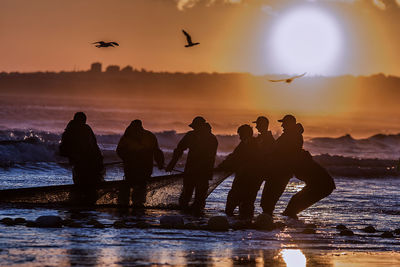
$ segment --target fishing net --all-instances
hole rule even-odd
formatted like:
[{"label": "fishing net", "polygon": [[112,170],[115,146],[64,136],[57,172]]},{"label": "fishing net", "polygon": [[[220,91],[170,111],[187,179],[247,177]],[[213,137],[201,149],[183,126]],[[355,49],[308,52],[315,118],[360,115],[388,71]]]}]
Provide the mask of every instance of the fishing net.
[{"label": "fishing net", "polygon": [[[50,204],[65,205],[70,205],[79,204],[75,197],[81,192],[73,185],[60,185],[56,186],[50,186],[27,188],[0,190],[0,203]],[[147,193],[145,206],[153,208],[172,208],[177,207],[180,193],[183,186],[183,174],[175,174],[169,175],[152,177],[148,182],[147,189]],[[120,188],[127,185],[122,181],[107,181],[98,186],[96,190],[97,191],[95,204],[101,206],[110,206],[119,205],[118,199]],[[209,183],[208,195],[224,180],[230,175],[226,172],[215,172],[212,179]]]}]

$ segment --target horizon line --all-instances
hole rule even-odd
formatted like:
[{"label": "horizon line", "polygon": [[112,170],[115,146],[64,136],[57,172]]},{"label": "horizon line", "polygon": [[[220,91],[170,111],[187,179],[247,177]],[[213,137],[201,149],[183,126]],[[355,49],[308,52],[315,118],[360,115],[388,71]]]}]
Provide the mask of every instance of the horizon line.
[{"label": "horizon line", "polygon": [[[215,71],[200,71],[196,72],[192,71],[187,71],[157,70],[159,71],[142,68],[135,68],[131,65],[127,65],[122,68],[118,65],[114,64],[109,64],[106,68],[105,70],[98,71],[94,71],[90,68],[83,70],[47,70],[25,71],[1,71],[0,75],[9,74],[27,74],[50,73],[56,74],[67,73],[82,73],[86,72],[103,73],[108,73],[112,72],[116,73],[121,72],[121,73],[128,72],[136,72],[166,74],[205,74],[213,75],[214,74],[245,74],[250,75],[255,77],[274,76],[286,76],[297,75],[298,73],[289,74],[287,73],[274,73],[256,74],[249,72],[231,71],[233,72]],[[377,73],[361,74],[343,74],[333,75],[311,74],[306,74],[305,78],[333,78],[346,76],[361,77],[365,77],[378,76],[382,75],[387,78],[388,77],[393,77],[400,78],[400,75],[390,74],[382,72]],[[107,71],[108,67],[118,67],[118,70]],[[133,69],[123,71],[128,67]],[[98,63],[103,64],[99,62],[95,62],[91,64]]]}]

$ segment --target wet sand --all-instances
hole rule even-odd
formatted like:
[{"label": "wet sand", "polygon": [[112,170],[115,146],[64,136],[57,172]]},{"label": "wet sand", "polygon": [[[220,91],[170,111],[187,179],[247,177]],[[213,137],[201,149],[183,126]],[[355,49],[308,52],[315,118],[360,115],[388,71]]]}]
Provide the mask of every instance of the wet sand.
[{"label": "wet sand", "polygon": [[277,250],[242,250],[236,251],[220,249],[219,251],[193,251],[189,250],[185,251],[180,250],[172,251],[155,251],[150,254],[142,253],[121,249],[115,250],[115,248],[105,249],[98,251],[89,248],[61,249],[44,247],[40,250],[36,249],[14,250],[11,249],[8,254],[0,252],[0,261],[10,266],[129,266],[145,266],[163,265],[181,266],[185,265],[206,266],[271,266],[302,267],[321,266],[344,267],[348,266],[355,267],[396,266],[400,265],[400,252],[368,252],[346,251],[340,250],[336,251],[304,250],[296,248],[285,248]]}]

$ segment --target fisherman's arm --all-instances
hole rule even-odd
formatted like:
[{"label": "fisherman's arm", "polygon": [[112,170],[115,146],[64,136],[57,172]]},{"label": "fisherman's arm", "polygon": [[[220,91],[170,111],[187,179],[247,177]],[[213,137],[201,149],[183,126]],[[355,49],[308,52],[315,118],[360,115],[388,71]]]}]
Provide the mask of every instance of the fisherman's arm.
[{"label": "fisherman's arm", "polygon": [[164,162],[165,160],[163,151],[159,148],[159,146],[157,138],[154,136],[155,143],[154,146],[154,158],[156,162],[158,167],[160,170],[164,168]]},{"label": "fisherman's arm", "polygon": [[215,137],[215,141],[213,151],[212,166],[216,165],[215,164],[215,160],[217,152],[218,144],[218,142],[216,138]]},{"label": "fisherman's arm", "polygon": [[66,132],[65,131],[62,135],[61,141],[59,147],[59,153],[60,155],[65,157],[69,157],[69,150],[68,137],[68,133]]},{"label": "fisherman's arm", "polygon": [[127,142],[125,137],[123,136],[122,136],[118,144],[116,151],[118,156],[123,160],[125,160],[127,156],[128,153],[127,148]]},{"label": "fisherman's arm", "polygon": [[168,172],[172,171],[172,170],[175,166],[177,162],[182,155],[184,151],[185,150],[189,148],[189,143],[190,135],[189,133],[185,135],[178,144],[176,149],[174,150],[172,158],[165,170]]},{"label": "fisherman's arm", "polygon": [[218,165],[216,169],[218,170],[231,171],[235,171],[236,168],[238,163],[238,159],[240,148],[240,146],[237,146],[234,151],[230,154]]}]

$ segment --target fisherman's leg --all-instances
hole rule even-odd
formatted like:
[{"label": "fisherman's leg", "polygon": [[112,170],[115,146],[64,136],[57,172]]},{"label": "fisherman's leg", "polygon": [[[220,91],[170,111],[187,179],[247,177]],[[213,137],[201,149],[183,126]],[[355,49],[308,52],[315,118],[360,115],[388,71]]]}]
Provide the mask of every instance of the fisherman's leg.
[{"label": "fisherman's leg", "polygon": [[183,182],[183,186],[181,194],[179,200],[179,204],[181,209],[187,209],[189,205],[189,203],[192,197],[195,185],[193,179],[190,179],[184,178]]},{"label": "fisherman's leg", "polygon": [[240,184],[237,178],[238,177],[235,177],[232,183],[232,186],[229,192],[228,193],[225,210],[225,213],[229,216],[233,216],[234,210],[239,206],[240,202],[240,192],[242,189],[240,188]]},{"label": "fisherman's leg", "polygon": [[130,182],[126,180],[124,180],[119,188],[118,197],[118,203],[119,205],[128,207],[129,205],[130,194],[131,188]]},{"label": "fisherman's leg", "polygon": [[202,211],[205,208],[207,195],[209,183],[208,184],[208,179],[203,179],[205,178],[202,179],[197,181],[195,188],[195,198],[192,206],[193,210],[193,212],[197,213]]},{"label": "fisherman's leg", "polygon": [[83,198],[83,202],[87,205],[94,205],[96,202],[98,197],[96,185],[94,184],[88,184],[90,185],[86,185],[82,188]]},{"label": "fisherman's leg", "polygon": [[249,199],[244,199],[240,202],[239,207],[239,217],[242,219],[250,219],[253,217],[254,213],[254,202],[253,202]]},{"label": "fisherman's leg", "polygon": [[97,193],[95,184],[91,183],[91,179],[93,175],[90,168],[86,167],[81,164],[77,164],[73,166],[73,180],[76,187],[71,193],[71,201],[76,204],[83,205],[90,205],[94,204],[97,200]]},{"label": "fisherman's leg", "polygon": [[254,215],[254,209],[255,209],[254,205],[259,189],[261,185],[262,181],[261,179],[254,179],[249,185],[248,191],[243,193],[245,194],[241,197],[241,201],[239,207],[239,213],[241,218],[246,219],[251,219]]},{"label": "fisherman's leg", "polygon": [[146,203],[147,187],[147,183],[146,181],[150,178],[149,176],[137,175],[132,182],[132,199],[133,207],[138,208],[144,207],[145,201]]},{"label": "fisherman's leg", "polygon": [[146,183],[137,183],[133,185],[132,196],[133,207],[144,207],[144,205],[146,201],[147,190],[146,189]]},{"label": "fisherman's leg", "polygon": [[88,167],[86,175],[87,180],[86,180],[84,188],[85,190],[85,201],[87,204],[94,205],[96,202],[98,198],[98,194],[97,190],[98,186],[100,183],[98,170],[93,168],[89,169]]},{"label": "fisherman's leg", "polygon": [[316,163],[311,166],[311,171],[309,175],[308,179],[304,179],[304,177],[298,177],[308,181],[307,182],[305,187],[299,192],[294,195],[289,202],[283,214],[289,216],[295,217],[298,213],[306,209],[322,199],[330,195],[335,188],[335,184],[332,177],[328,173],[324,168]]},{"label": "fisherman's leg", "polygon": [[83,185],[88,183],[88,178],[89,180],[92,174],[85,165],[84,163],[79,162],[74,165],[72,169],[73,181],[75,185]]},{"label": "fisherman's leg", "polygon": [[298,213],[307,208],[322,198],[317,197],[318,194],[316,194],[315,190],[311,189],[311,187],[306,185],[302,190],[294,195],[290,200],[284,212],[283,211],[283,215],[291,217],[296,218]]},{"label": "fisherman's leg", "polygon": [[264,185],[261,201],[261,206],[263,210],[263,212],[272,216],[273,212],[275,208],[276,204],[283,193],[291,177],[288,175],[284,175],[286,176],[282,176],[269,179],[268,180]]},{"label": "fisherman's leg", "polygon": [[311,206],[322,199],[330,195],[334,189],[334,184],[328,183],[330,184],[315,183],[317,184],[311,184],[307,185],[299,192],[294,195],[289,202],[283,214],[289,216],[295,215]]}]

